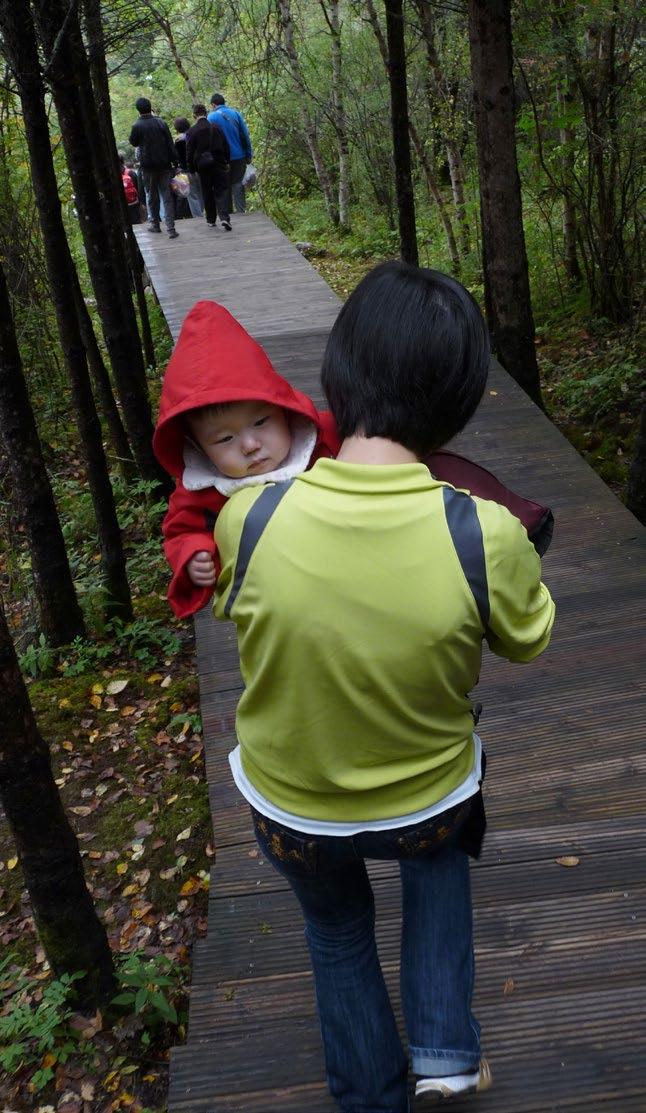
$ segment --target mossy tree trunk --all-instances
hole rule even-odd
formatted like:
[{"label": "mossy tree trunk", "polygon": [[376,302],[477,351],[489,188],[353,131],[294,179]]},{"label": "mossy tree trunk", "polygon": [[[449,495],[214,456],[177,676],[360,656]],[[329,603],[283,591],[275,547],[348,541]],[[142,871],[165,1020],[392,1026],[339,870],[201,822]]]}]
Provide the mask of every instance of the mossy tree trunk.
[{"label": "mossy tree trunk", "polygon": [[132,606],[120,529],[103,446],[101,429],[91,387],[84,345],[80,330],[76,295],[77,277],[63,225],[58,190],[50,144],[44,89],[39,70],[35,31],[26,0],[16,0],[0,9],[0,24],[3,34],[5,52],[17,82],[23,114],[34,194],[42,231],[51,293],[69,377],[76,420],[83,449],[101,549],[101,567],[107,594],[107,610],[125,620],[132,619]]},{"label": "mossy tree trunk", "polygon": [[528,269],[522,214],[521,190],[516,153],[510,0],[469,0],[469,32],[474,96],[482,223],[484,284],[487,315],[494,349],[504,367],[535,402],[542,406],[539,374],[534,343],[535,332],[531,304]]},{"label": "mossy tree trunk", "polygon": [[29,546],[41,628],[50,645],[64,645],[85,633],[83,617],[76,595],[55,502],[23,373],[4,271],[0,268],[0,431],[12,480],[11,484],[16,514],[24,523]]},{"label": "mossy tree trunk", "polygon": [[39,936],[54,976],[84,971],[86,976],[76,984],[81,1006],[95,1009],[114,994],[114,976],[112,958],[105,930],[98,917],[86,885],[77,841],[66,817],[53,775],[48,748],[39,732],[19,668],[3,610],[0,604],[0,799],[15,841]]}]

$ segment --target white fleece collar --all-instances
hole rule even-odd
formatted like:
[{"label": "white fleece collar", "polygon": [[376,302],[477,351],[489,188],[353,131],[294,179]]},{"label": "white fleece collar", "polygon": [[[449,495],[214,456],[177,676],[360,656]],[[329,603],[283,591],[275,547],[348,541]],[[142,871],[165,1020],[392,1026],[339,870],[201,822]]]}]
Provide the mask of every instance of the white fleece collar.
[{"label": "white fleece collar", "polygon": [[184,466],[182,481],[185,488],[190,491],[195,491],[213,487],[221,494],[228,497],[241,488],[273,482],[280,482],[295,476],[306,470],[317,440],[317,428],[311,420],[303,415],[292,413],[289,418],[292,439],[290,451],[286,459],[279,468],[267,473],[236,478],[226,477],[191,440],[186,439],[183,452]]}]

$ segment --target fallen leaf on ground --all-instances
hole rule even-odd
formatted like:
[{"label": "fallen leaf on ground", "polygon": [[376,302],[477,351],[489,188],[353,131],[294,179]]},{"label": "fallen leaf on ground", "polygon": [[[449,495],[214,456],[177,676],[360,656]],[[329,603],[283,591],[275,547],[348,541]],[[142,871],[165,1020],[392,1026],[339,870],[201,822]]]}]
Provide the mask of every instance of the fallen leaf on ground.
[{"label": "fallen leaf on ground", "polygon": [[503,996],[509,996],[514,991],[515,985],[513,978],[506,978],[503,989]]},{"label": "fallen leaf on ground", "polygon": [[565,855],[556,858],[555,860],[557,864],[566,867],[574,867],[579,865],[580,861],[579,857],[572,855]]},{"label": "fallen leaf on ground", "polygon": [[190,838],[192,828],[188,827],[179,833],[176,838],[176,841],[182,841],[186,840]]},{"label": "fallen leaf on ground", "polygon": [[107,693],[111,695],[118,694],[124,690],[128,683],[128,679],[117,679],[109,682],[106,688]]}]

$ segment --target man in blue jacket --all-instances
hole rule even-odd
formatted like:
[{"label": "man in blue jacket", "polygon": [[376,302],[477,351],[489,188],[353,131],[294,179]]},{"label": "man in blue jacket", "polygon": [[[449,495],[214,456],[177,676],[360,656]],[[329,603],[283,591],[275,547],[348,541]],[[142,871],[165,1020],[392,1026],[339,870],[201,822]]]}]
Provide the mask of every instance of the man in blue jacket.
[{"label": "man in blue jacket", "polygon": [[226,105],[224,95],[214,92],[210,102],[213,108],[208,117],[209,122],[216,123],[224,133],[230,148],[230,167],[229,180],[231,197],[229,208],[241,213],[246,211],[245,189],[242,183],[246,167],[252,160],[252,147],[248,128],[243,116],[240,112]]}]

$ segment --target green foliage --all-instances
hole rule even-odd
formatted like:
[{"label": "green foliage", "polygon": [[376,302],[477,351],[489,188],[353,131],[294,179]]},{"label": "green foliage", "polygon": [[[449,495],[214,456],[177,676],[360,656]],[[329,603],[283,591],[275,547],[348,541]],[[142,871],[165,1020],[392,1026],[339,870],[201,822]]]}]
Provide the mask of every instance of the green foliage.
[{"label": "green foliage", "polygon": [[565,406],[572,416],[584,421],[594,422],[612,413],[617,407],[619,401],[634,398],[637,405],[644,386],[643,369],[628,360],[611,361],[605,366],[598,368],[591,374],[586,370],[586,360],[585,356],[572,362],[559,380],[558,386],[554,394],[554,400]]},{"label": "green foliage", "polygon": [[181,643],[176,633],[160,621],[141,617],[127,624],[116,617],[106,624],[106,629],[114,638],[120,649],[141,666],[145,668],[151,667],[158,663],[160,657],[173,657],[180,651]]},{"label": "green foliage", "polygon": [[142,1042],[147,1046],[151,1040],[150,1029],[154,1030],[166,1024],[178,1025],[184,1018],[183,1010],[177,1007],[183,976],[181,967],[162,954],[147,959],[140,951],[118,957],[116,965],[117,978],[122,990],[112,1000],[112,1005],[136,1014],[141,1020],[145,1028],[141,1036]]},{"label": "green foliage", "polygon": [[65,677],[79,676],[94,670],[114,654],[115,648],[113,644],[97,643],[77,636],[66,651],[60,666],[60,672]]},{"label": "green foliage", "polygon": [[42,632],[36,642],[29,644],[23,652],[19,654],[19,664],[22,671],[34,678],[52,675],[59,656],[58,651],[48,644]]},{"label": "green foliage", "polygon": [[[0,1065],[9,1074],[25,1069],[31,1071],[30,1084],[37,1093],[53,1079],[56,1065],[66,1063],[72,1053],[83,1053],[90,1050],[79,1029],[69,1024],[75,1012],[73,1008],[74,994],[73,983],[85,975],[81,972],[62,976],[45,984],[41,991],[38,983],[13,965],[13,956],[9,955],[0,962],[0,995],[3,1005],[0,1021]],[[40,1000],[35,1003],[36,993],[40,993]]]}]

